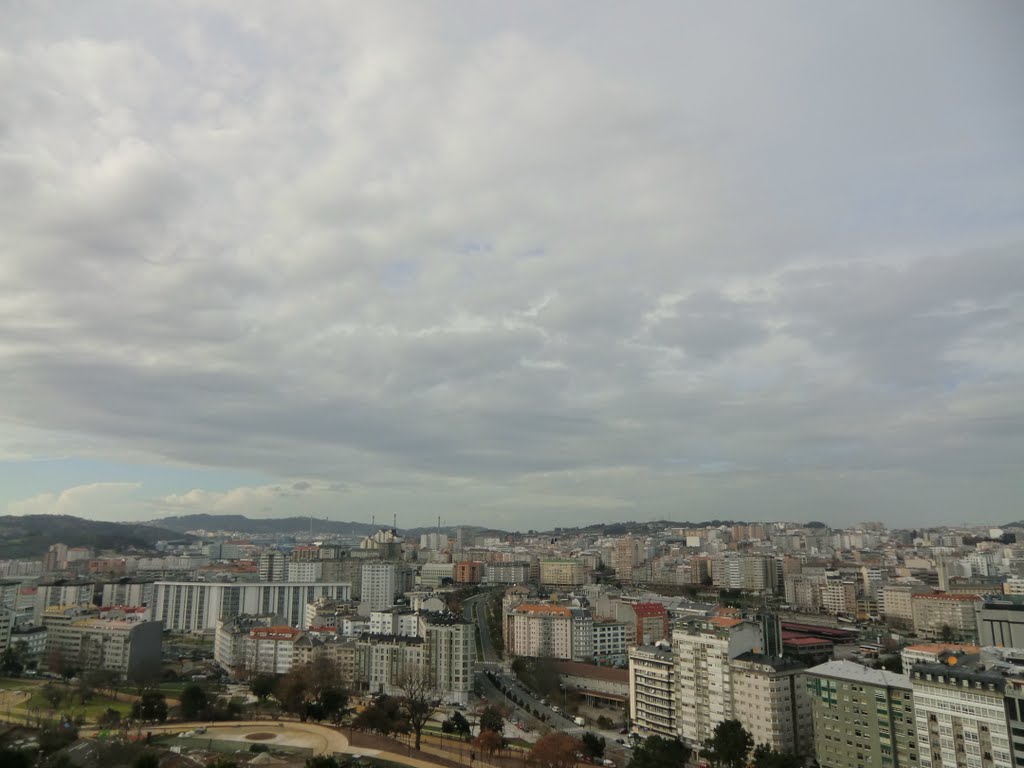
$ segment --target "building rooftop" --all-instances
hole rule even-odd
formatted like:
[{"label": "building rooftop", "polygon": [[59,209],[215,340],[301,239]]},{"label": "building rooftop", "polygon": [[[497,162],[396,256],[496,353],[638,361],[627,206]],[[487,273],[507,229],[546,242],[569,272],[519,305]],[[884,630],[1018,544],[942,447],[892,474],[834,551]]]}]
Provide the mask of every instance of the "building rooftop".
[{"label": "building rooftop", "polygon": [[629,678],[629,669],[602,666],[570,661],[557,661],[556,667],[560,674],[626,684]]},{"label": "building rooftop", "polygon": [[542,614],[563,616],[569,618],[572,614],[568,607],[557,605],[523,604],[514,609],[514,612],[519,613]]},{"label": "building rooftop", "polygon": [[881,670],[876,670],[845,660],[834,660],[811,668],[807,670],[806,674],[839,679],[868,684],[879,687],[899,688],[908,690],[912,688],[909,676]]},{"label": "building rooftop", "polygon": [[737,656],[734,660],[772,667],[776,671],[785,671],[806,669],[806,665],[798,660],[790,658],[777,656],[773,656],[751,652],[747,652]]},{"label": "building rooftop", "polygon": [[940,600],[958,602],[979,602],[983,600],[981,596],[974,594],[929,593],[918,593],[911,596],[911,600]]}]

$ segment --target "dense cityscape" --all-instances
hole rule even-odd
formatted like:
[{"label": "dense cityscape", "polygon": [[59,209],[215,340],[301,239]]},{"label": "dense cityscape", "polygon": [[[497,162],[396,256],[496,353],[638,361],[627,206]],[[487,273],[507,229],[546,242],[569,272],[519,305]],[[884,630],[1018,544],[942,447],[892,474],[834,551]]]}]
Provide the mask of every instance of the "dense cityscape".
[{"label": "dense cityscape", "polygon": [[[7,721],[28,725],[59,713],[71,728],[105,727],[108,733],[173,732],[175,749],[203,749],[215,722],[265,717],[324,722],[389,736],[408,734],[408,748],[440,754],[456,745],[481,760],[544,754],[546,735],[572,737],[572,762],[589,759],[608,766],[667,759],[660,751],[676,745],[667,764],[726,765],[729,749],[760,766],[976,768],[1012,768],[1024,758],[1024,525],[900,530],[873,521],[837,530],[818,523],[625,524],[513,534],[471,526],[406,534],[391,526],[366,535],[319,534],[299,518],[293,533],[249,535],[243,530],[193,530],[139,553],[53,543],[42,557],[0,561],[0,645]],[[160,700],[159,717],[145,717],[135,702],[99,710],[87,702],[120,689]],[[211,721],[198,735],[194,719]]]}]

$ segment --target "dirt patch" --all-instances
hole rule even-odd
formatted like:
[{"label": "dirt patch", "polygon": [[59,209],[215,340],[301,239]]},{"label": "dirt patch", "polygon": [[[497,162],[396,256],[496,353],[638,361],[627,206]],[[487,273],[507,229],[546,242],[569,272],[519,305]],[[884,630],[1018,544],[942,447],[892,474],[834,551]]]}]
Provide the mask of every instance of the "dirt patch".
[{"label": "dirt patch", "polygon": [[245,735],[245,740],[258,741],[264,741],[276,739],[278,734],[266,732],[258,732]]}]

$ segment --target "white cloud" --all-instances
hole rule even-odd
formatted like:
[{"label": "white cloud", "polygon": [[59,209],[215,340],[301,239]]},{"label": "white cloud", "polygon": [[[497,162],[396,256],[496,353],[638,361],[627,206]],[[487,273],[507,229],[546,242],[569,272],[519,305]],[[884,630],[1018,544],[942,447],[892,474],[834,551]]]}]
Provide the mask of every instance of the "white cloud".
[{"label": "white cloud", "polygon": [[141,486],[139,483],[123,482],[98,482],[67,488],[58,494],[46,493],[20,500],[12,501],[7,504],[7,515],[32,515],[47,514],[106,519],[137,519],[142,509],[137,493]]}]

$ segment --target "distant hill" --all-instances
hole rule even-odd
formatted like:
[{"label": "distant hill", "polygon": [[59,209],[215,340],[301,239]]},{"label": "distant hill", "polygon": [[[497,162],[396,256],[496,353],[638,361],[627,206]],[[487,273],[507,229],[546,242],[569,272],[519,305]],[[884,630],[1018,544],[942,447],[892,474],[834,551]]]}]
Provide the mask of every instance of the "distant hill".
[{"label": "distant hill", "polygon": [[189,538],[176,531],[139,523],[120,523],[96,521],[64,515],[28,515],[24,516],[0,516],[0,558],[27,558],[43,556],[52,543],[63,543],[69,546],[86,546],[98,549],[112,549],[124,552],[132,550],[152,550],[156,541]]},{"label": "distant hill", "polygon": [[[162,518],[145,524],[181,532],[197,530],[235,532],[242,534],[269,535],[308,534],[310,527],[310,518],[301,516],[278,518],[251,518],[244,515],[214,515],[202,513]],[[316,534],[353,535],[363,536],[372,534],[381,529],[390,527],[390,519],[374,524],[362,522],[332,520],[313,517],[313,528]],[[403,528],[399,525],[399,536],[414,537],[424,533],[434,532],[436,527]],[[471,536],[491,531],[479,526],[463,526]],[[441,530],[451,533],[455,526],[445,526]]]},{"label": "distant hill", "polygon": [[[193,530],[224,531],[252,534],[279,534],[308,533],[310,528],[310,517],[252,518],[242,515],[216,515],[202,513],[168,517],[152,521],[146,524],[181,532]],[[384,527],[383,523],[378,525],[356,522],[334,521],[313,517],[313,531],[319,533],[369,535]]]}]

